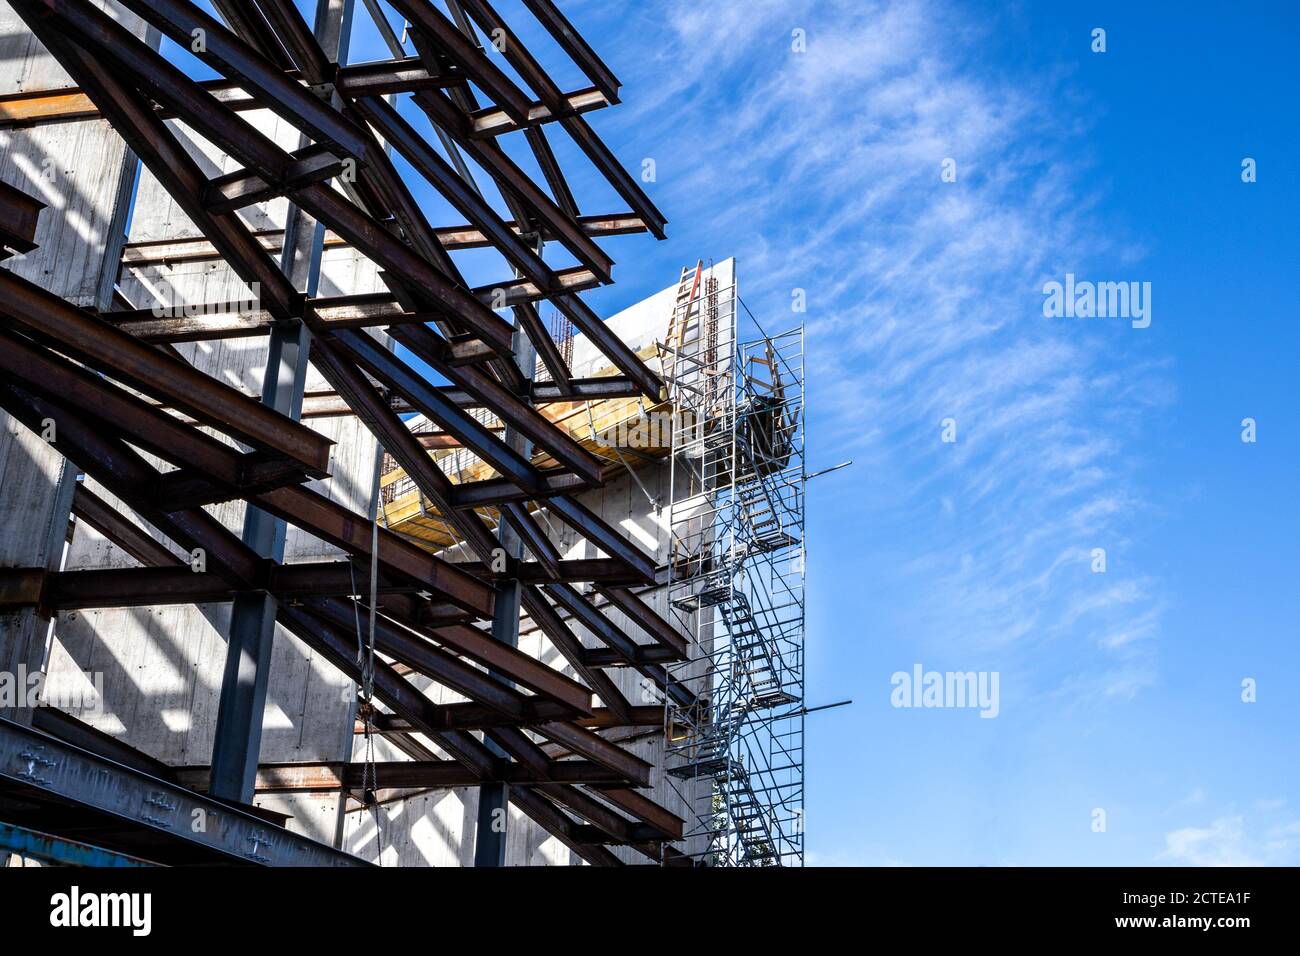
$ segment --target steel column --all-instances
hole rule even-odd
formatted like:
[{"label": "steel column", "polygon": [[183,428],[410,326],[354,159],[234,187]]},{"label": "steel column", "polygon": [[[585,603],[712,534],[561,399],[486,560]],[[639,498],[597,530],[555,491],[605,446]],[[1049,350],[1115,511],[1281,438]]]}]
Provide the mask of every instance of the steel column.
[{"label": "steel column", "polygon": [[[277,598],[268,591],[238,594],[232,606],[227,652],[217,716],[213,748],[210,789],[215,796],[249,804],[254,796],[265,703],[278,608]],[[310,338],[306,325],[299,319],[272,327],[263,379],[261,403],[295,420],[300,419],[310,351]],[[299,206],[291,204],[279,268],[294,287],[314,294],[324,236],[323,227]],[[286,522],[249,503],[245,515],[242,541],[261,555],[282,563],[286,536]],[[352,0],[333,5],[330,0],[318,0],[313,49],[320,50],[317,41],[330,42],[335,61],[346,61]]]}]

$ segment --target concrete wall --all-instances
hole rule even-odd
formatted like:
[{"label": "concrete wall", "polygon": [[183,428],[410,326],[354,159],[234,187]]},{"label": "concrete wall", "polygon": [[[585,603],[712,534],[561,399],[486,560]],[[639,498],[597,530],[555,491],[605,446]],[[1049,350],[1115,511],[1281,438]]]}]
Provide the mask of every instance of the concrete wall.
[{"label": "concrete wall", "polygon": [[[104,306],[111,291],[112,273],[105,263],[116,262],[135,163],[121,139],[105,121],[93,120],[0,130],[0,179],[47,204],[40,215],[34,252],[5,259],[0,265],[82,306]],[[59,567],[75,475],[55,449],[0,410],[0,563],[0,567]],[[57,61],[46,52],[6,1],[0,2],[0,94],[62,90],[74,85]],[[0,670],[16,674],[21,666],[33,672],[41,667],[49,622],[30,610],[0,615]],[[140,36],[145,32],[138,19],[112,4],[99,3]],[[1,715],[27,723],[31,715],[22,708],[0,711]]]}]

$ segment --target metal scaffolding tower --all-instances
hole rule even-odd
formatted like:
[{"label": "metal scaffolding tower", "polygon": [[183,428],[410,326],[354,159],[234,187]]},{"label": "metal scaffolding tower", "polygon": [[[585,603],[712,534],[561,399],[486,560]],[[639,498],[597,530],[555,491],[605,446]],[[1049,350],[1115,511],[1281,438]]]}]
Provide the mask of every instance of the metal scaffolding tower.
[{"label": "metal scaffolding tower", "polygon": [[710,272],[702,284],[684,270],[667,345],[668,386],[674,410],[670,525],[672,537],[670,600],[683,631],[693,637],[694,659],[669,666],[670,675],[690,689],[697,703],[685,708],[669,699],[664,706],[669,778],[690,806],[683,851],[698,865],[727,866],[803,865],[804,600],[804,327],[769,336],[741,337],[735,286],[720,288]]}]

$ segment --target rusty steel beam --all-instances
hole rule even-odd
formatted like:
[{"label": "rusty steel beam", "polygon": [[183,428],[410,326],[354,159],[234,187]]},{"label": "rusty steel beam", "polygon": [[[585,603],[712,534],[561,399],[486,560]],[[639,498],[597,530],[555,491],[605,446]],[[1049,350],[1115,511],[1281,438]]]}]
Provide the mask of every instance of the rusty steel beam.
[{"label": "rusty steel beam", "polygon": [[359,332],[342,330],[334,335],[333,341],[347,358],[359,365],[388,387],[402,395],[424,414],[446,431],[455,433],[484,460],[517,485],[527,490],[538,490],[542,479],[527,458],[506,444],[488,428],[446,398],[428,381],[369,336]]},{"label": "rusty steel beam", "polygon": [[[0,128],[20,128],[26,126],[100,118],[100,109],[86,92],[77,87],[66,87],[55,90],[33,90],[0,96]],[[241,112],[264,108],[236,82],[221,78],[201,81],[199,85],[211,93],[230,109]],[[177,116],[170,109],[162,108],[158,115],[163,119],[173,119]]]},{"label": "rusty steel beam", "polygon": [[578,826],[546,797],[529,787],[517,787],[511,791],[511,802],[572,850],[593,866],[617,867],[623,865],[616,856],[604,847],[587,842],[578,835]]},{"label": "rusty steel beam", "polygon": [[580,266],[557,270],[555,274],[559,287],[554,290],[548,290],[527,277],[516,278],[482,285],[471,290],[473,294],[486,304],[503,307],[511,307],[544,300],[557,300],[562,296],[596,287],[599,283],[598,277],[587,267]]},{"label": "rusty steel beam", "polygon": [[292,153],[293,161],[286,167],[282,177],[278,181],[268,182],[256,173],[244,169],[210,180],[203,203],[210,211],[227,212],[266,201],[310,184],[329,180],[346,169],[343,161],[322,146],[312,145]]},{"label": "rusty steel beam", "polygon": [[6,270],[0,270],[0,312],[33,334],[56,341],[60,351],[98,371],[189,414],[197,420],[260,449],[300,462],[307,473],[320,478],[327,474],[331,440],[271,410],[238,391],[194,369],[191,365],[151,348],[113,326]]},{"label": "rusty steel beam", "polygon": [[[187,604],[220,603],[233,600],[236,595],[255,589],[236,585],[215,572],[197,572],[180,563],[154,567],[89,569],[55,572],[32,568],[0,569],[0,604],[33,604],[57,610]],[[279,598],[346,595],[369,588],[368,569],[357,570],[345,562],[314,562],[270,567],[257,590],[267,590]],[[415,592],[421,588],[410,581],[395,583],[383,579],[376,585],[380,594]],[[20,590],[29,585],[37,574],[40,586],[38,593]]]},{"label": "rusty steel beam", "polygon": [[200,547],[207,553],[209,562],[238,582],[248,584],[257,580],[263,569],[262,561],[221,523],[199,508],[168,514],[157,509],[150,494],[159,474],[152,465],[120,439],[105,434],[101,427],[84,419],[79,411],[53,399],[29,392],[14,383],[0,381],[0,406],[32,431],[39,433],[50,418],[57,422],[57,450],[112,493],[137,510],[143,518],[187,551]]},{"label": "rusty steel beam", "polygon": [[666,838],[658,829],[628,819],[615,810],[578,788],[557,786],[553,784],[540,784],[534,789],[545,794],[556,803],[585,820],[605,837],[593,836],[591,842],[610,843],[632,846],[658,863],[658,847],[653,843]]},{"label": "rusty steel beam", "polygon": [[[517,122],[526,122],[529,105],[528,99],[509,77],[480,51],[472,40],[463,34],[430,3],[419,0],[389,0],[393,7],[404,16],[414,29],[433,43],[503,109]],[[428,63],[426,58],[426,64],[433,73],[439,69],[437,63]]]},{"label": "rusty steel beam", "polygon": [[[524,714],[524,696],[502,682],[494,681],[490,675],[410,633],[390,624],[386,619],[377,618],[375,632],[375,648],[381,653],[411,667],[417,672],[458,693],[487,705],[518,721]],[[341,628],[354,626],[354,613],[350,604],[322,599],[304,602],[306,608],[319,618]]]},{"label": "rusty steel beam", "polygon": [[649,663],[669,663],[681,660],[677,652],[665,647],[638,645],[631,659],[619,652],[608,648],[586,648],[583,658],[588,666],[606,668],[632,666]]},{"label": "rusty steel beam", "polygon": [[[187,49],[191,46],[194,29],[202,30],[204,35],[203,49],[194,51],[196,56],[228,78],[237,80],[266,107],[312,136],[364,164],[367,160],[365,137],[359,129],[303,86],[269,63],[234,33],[187,0],[121,0],[124,6],[155,26],[163,33]],[[41,0],[57,7],[53,0]]]},{"label": "rusty steel beam", "polygon": [[[306,474],[299,464],[260,452],[242,453],[121,389],[25,339],[0,331],[0,370],[33,392],[57,399],[72,401],[100,422],[106,432],[117,435],[183,469],[199,469],[208,479],[228,485],[230,496],[301,482]],[[173,472],[159,478],[160,487],[185,472]]]},{"label": "rusty steel beam", "polygon": [[[594,379],[572,379],[569,383],[570,392],[564,392],[555,382],[537,382],[531,387],[534,405],[584,401],[597,401],[609,398],[636,397],[641,394],[640,390],[623,375]],[[308,392],[304,399],[303,418],[339,416],[354,414],[346,400],[335,392]],[[519,498],[519,490],[507,484],[489,487],[464,495],[466,506],[471,506],[468,501],[481,495],[485,504]],[[461,389],[444,386],[437,386],[445,398],[462,407],[476,407],[478,402]],[[404,413],[415,411],[414,407],[399,396],[386,396],[393,412]],[[548,479],[549,493],[562,493],[564,485]],[[570,488],[581,488],[582,482],[571,477]],[[501,494],[497,497],[489,497],[497,493],[499,487]]]},{"label": "rusty steel beam", "polygon": [[279,39],[272,30],[262,12],[249,0],[212,0],[214,9],[230,28],[254,49],[282,70],[292,70],[294,65]]},{"label": "rusty steel beam", "polygon": [[[371,764],[342,762],[291,762],[260,764],[257,770],[255,788],[256,793],[325,793],[342,790],[415,788],[428,789],[446,789],[471,786],[486,780],[517,785],[542,784],[569,800],[578,791],[560,784],[606,785],[620,783],[619,778],[605,767],[590,761],[554,761],[541,768],[500,761],[485,778],[477,776],[457,760],[379,761]],[[210,772],[206,766],[173,767],[171,773],[176,782],[200,792],[207,792]]]},{"label": "rusty steel beam", "polygon": [[663,647],[673,653],[676,660],[689,660],[689,652],[686,639],[652,608],[627,588],[597,585],[596,591],[603,596],[614,606],[624,613]]},{"label": "rusty steel beam", "polygon": [[628,814],[658,831],[662,837],[669,839],[682,839],[685,821],[645,795],[629,788],[610,788],[596,787],[600,797],[615,805]]},{"label": "rusty steel beam", "polygon": [[525,5],[587,76],[604,94],[611,103],[619,102],[618,94],[621,84],[610,68],[606,65],[551,0],[523,0]]},{"label": "rusty steel beam", "polygon": [[[151,491],[159,475],[156,470],[119,440],[104,435],[101,428],[88,427],[80,415],[55,400],[32,395],[10,383],[0,388],[0,404],[37,432],[48,417],[59,423],[58,449],[142,513],[143,517],[187,550],[202,546],[221,567],[234,574],[234,582],[264,587],[268,563],[242,544],[236,536],[200,508],[190,508],[169,512],[159,511]],[[352,554],[369,558],[371,549],[370,522],[304,486],[288,486],[249,496],[250,503]],[[495,592],[491,586],[384,529],[380,529],[378,559],[385,569],[401,574],[461,607],[484,617],[491,616]]]},{"label": "rusty steel beam", "polygon": [[492,408],[502,420],[574,473],[593,485],[600,484],[602,463],[568,434],[478,368],[455,365],[448,347],[425,327],[416,326],[391,327],[389,334],[432,368],[476,398],[486,407]]},{"label": "rusty steel beam", "polygon": [[581,624],[613,650],[622,655],[629,664],[669,695],[681,706],[688,707],[694,703],[695,698],[686,687],[672,678],[661,665],[637,660],[638,645],[625,633],[606,618],[577,592],[571,585],[564,584],[544,585],[545,591],[552,597]]},{"label": "rusty steel beam", "polygon": [[152,566],[183,565],[182,561],[152,535],[125,517],[119,509],[113,507],[86,487],[85,483],[79,483],[74,493],[72,513],[79,521],[83,520],[111,542],[143,565]]},{"label": "rusty steel beam", "polygon": [[[199,237],[129,242],[124,248],[123,263],[129,267],[216,259],[221,257],[207,239]],[[590,237],[599,238],[643,233],[647,231],[643,223],[632,213],[579,216],[576,222]],[[440,244],[449,251],[492,247],[492,243],[474,226],[466,224],[436,227],[433,231]],[[268,255],[279,253],[282,230],[262,230],[253,234]],[[346,242],[337,234],[327,230],[324,242],[326,248],[345,246]],[[522,231],[517,222],[508,220],[507,224],[516,234]],[[542,238],[550,242],[555,238],[543,231]]]},{"label": "rusty steel beam", "polygon": [[563,704],[579,714],[589,714],[592,707],[592,691],[586,687],[512,646],[493,639],[490,634],[468,625],[453,625],[420,630],[435,641],[458,654],[475,661],[500,673],[520,686],[525,687],[537,694]]},{"label": "rusty steel beam", "polygon": [[[257,4],[276,37],[292,59],[300,74],[309,85],[319,85],[332,78],[332,64],[292,0],[257,0]],[[253,0],[234,0],[244,6],[253,7]]]},{"label": "rusty steel beam", "polygon": [[621,561],[645,583],[649,584],[655,581],[656,568],[653,559],[626,538],[622,534],[577,500],[565,495],[557,495],[546,500],[545,505],[547,510],[602,549],[613,558]]},{"label": "rusty steel beam", "polygon": [[560,554],[554,545],[535,521],[525,506],[519,503],[506,503],[502,509],[502,515],[515,530],[539,564],[542,572],[551,580],[563,580],[565,572]]},{"label": "rusty steel beam", "polygon": [[[295,486],[277,489],[250,497],[250,503],[358,557],[369,558],[371,553],[372,522],[306,487]],[[381,527],[378,534],[378,561],[387,568],[408,576],[430,590],[440,593],[453,603],[484,617],[490,616],[494,605],[494,591],[488,584]]]},{"label": "rusty steel beam", "polygon": [[351,364],[332,341],[318,339],[314,344],[312,361],[332,385],[347,399],[348,403],[366,426],[410,475],[422,494],[428,495],[445,520],[460,533],[480,557],[488,557],[493,547],[490,536],[476,513],[471,510],[459,511],[452,505],[453,488],[450,480],[432,460],[399,417],[390,400],[383,398],[355,365]]},{"label": "rusty steel beam", "polygon": [[620,720],[628,723],[632,722],[632,708],[618,687],[603,671],[588,666],[583,657],[583,646],[581,642],[537,588],[525,585],[521,587],[521,604],[553,645],[599,697],[604,706]]},{"label": "rusty steel beam", "polygon": [[222,302],[195,307],[194,315],[156,316],[148,309],[101,313],[101,318],[134,337],[151,344],[177,344],[187,342],[260,336],[268,334],[278,321],[272,313],[262,310],[246,312],[224,310]]},{"label": "rusty steel beam", "polygon": [[[536,102],[530,107],[526,123],[521,124],[511,119],[503,110],[492,108],[478,110],[471,114],[472,134],[477,137],[492,136],[523,130],[528,133],[540,133],[540,126],[557,121],[564,116],[593,111],[611,104],[602,92],[594,88],[588,88],[563,94],[563,107],[558,113],[547,103]],[[570,215],[576,215],[575,207],[563,201],[557,196],[556,203]]]},{"label": "rusty steel beam", "polygon": [[336,90],[343,96],[352,99],[370,96],[381,96],[423,89],[441,89],[464,86],[468,81],[464,75],[431,75],[419,57],[406,57],[399,59],[394,59],[353,64],[338,67],[334,82]]},{"label": "rusty steel beam", "polygon": [[[665,716],[663,706],[632,706],[626,722],[607,707],[597,707],[591,715],[572,718],[571,722],[590,729],[609,729],[627,727],[650,728],[663,727]],[[448,726],[456,726],[462,729],[479,729],[501,725],[504,721],[500,714],[479,704],[470,702],[445,705]],[[371,732],[388,735],[416,733],[415,726],[396,714],[377,713],[371,716]],[[547,722],[565,715],[559,712],[563,706],[547,701],[538,701],[531,705],[534,712],[527,724]],[[355,734],[365,733],[365,723],[359,719],[353,728]]]},{"label": "rusty steel beam", "polygon": [[[392,667],[381,660],[376,660],[373,687],[374,698],[411,722],[418,730],[427,734],[475,775],[475,779],[487,779],[498,766],[497,760],[486,747],[462,730],[447,730],[439,725],[441,712],[436,704],[398,674]],[[359,660],[360,646],[353,625],[341,629],[308,613],[302,608],[280,603],[277,609],[277,620],[301,640],[328,660],[355,682],[361,683]]]},{"label": "rusty steel beam", "polygon": [[46,204],[0,180],[0,259],[7,257],[10,250],[26,254],[36,248],[35,238],[39,214]]},{"label": "rusty steel beam", "polygon": [[641,393],[654,402],[666,399],[666,387],[660,377],[650,370],[638,356],[577,295],[563,295],[554,297],[551,301],[621,372],[637,385]]}]

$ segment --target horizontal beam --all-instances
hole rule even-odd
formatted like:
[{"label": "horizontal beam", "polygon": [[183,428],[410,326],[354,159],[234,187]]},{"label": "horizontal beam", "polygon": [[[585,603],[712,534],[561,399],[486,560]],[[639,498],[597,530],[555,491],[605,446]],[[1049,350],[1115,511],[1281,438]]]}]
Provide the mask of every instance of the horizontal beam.
[{"label": "horizontal beam", "polygon": [[[369,589],[368,568],[354,570],[348,562],[314,562],[289,565],[267,564],[264,580],[242,588],[212,572],[195,572],[188,566],[90,569],[54,572],[39,568],[0,568],[0,607],[30,605],[59,610],[215,603],[231,601],[240,594],[263,589],[283,599],[317,596],[343,596]],[[398,584],[385,580],[377,584],[380,594],[420,591],[420,586],[408,581]]]},{"label": "horizontal beam", "polygon": [[[663,706],[631,706],[626,720],[606,707],[595,708],[591,715],[571,718],[571,722],[589,729],[608,729],[626,727],[660,727],[664,725],[665,714]],[[459,703],[445,706],[449,712],[447,717],[465,729],[479,729],[499,725],[501,719],[477,703]],[[417,732],[417,728],[410,722],[395,714],[380,713],[372,716],[371,725],[372,732],[388,735]],[[365,723],[358,720],[353,731],[357,734],[365,733]],[[550,719],[543,716],[530,723],[546,722]],[[545,702],[538,702],[539,713],[546,708]]]},{"label": "horizontal beam", "polygon": [[[250,501],[258,507],[358,557],[370,558],[372,530],[371,521],[305,487],[295,486],[255,495]],[[445,596],[450,601],[482,617],[491,617],[496,592],[491,586],[381,527],[378,534],[380,563],[390,569],[409,576],[430,590]]]},{"label": "horizontal beam", "polygon": [[[205,237],[133,241],[123,248],[123,265],[134,268],[151,265],[214,260],[222,257]],[[645,233],[647,229],[640,218],[631,213],[580,216],[576,222],[589,237],[600,238]],[[453,225],[434,228],[434,235],[447,251],[492,247],[492,243],[482,231],[471,225]],[[281,251],[282,230],[266,230],[255,233],[254,237],[268,254],[275,255]],[[323,245],[326,249],[348,247],[347,240],[327,229]],[[506,223],[514,233],[521,233],[518,223],[511,221]],[[543,237],[549,242],[554,236],[546,232]]]},{"label": "horizontal beam", "polygon": [[[613,398],[634,398],[641,394],[639,388],[623,375],[570,380],[571,393],[567,394],[553,382],[535,382],[531,388],[533,405],[587,401],[598,401]],[[342,416],[354,413],[343,398],[332,392],[309,392],[304,396],[303,418]],[[462,407],[480,407],[480,401],[461,389],[442,386],[440,390],[447,399]],[[402,414],[416,410],[406,400],[396,396],[390,396],[390,403],[394,411]]]},{"label": "horizontal beam", "polygon": [[[39,89],[13,93],[0,96],[0,129],[100,118],[101,112],[89,95],[76,86],[56,89]],[[200,85],[232,110],[247,111],[265,108],[236,82],[222,78],[213,80],[200,81]],[[175,112],[164,108],[158,113],[162,119],[176,118]]]},{"label": "horizontal beam", "polygon": [[563,95],[567,110],[558,115],[543,103],[534,103],[529,109],[527,119],[523,124],[510,118],[504,110],[493,108],[476,111],[471,117],[473,136],[495,136],[537,126],[557,120],[567,115],[574,115],[603,108],[610,105],[610,101],[598,88],[588,88]]},{"label": "horizontal beam", "polygon": [[430,74],[419,57],[406,57],[401,59],[366,62],[339,66],[335,80],[335,89],[343,96],[350,99],[367,96],[380,96],[423,89],[439,89],[465,86],[467,82],[465,75],[458,72],[450,72],[437,75]]},{"label": "horizontal beam", "polygon": [[[542,770],[501,760],[487,778],[478,777],[454,759],[426,761],[380,761],[372,764],[335,762],[318,763],[298,762],[259,765],[255,780],[255,790],[259,793],[322,793],[343,790],[360,790],[367,783],[365,776],[368,770],[370,789],[424,788],[435,789],[472,786],[486,782],[498,782],[518,785],[533,784],[582,784],[610,786],[622,782],[618,775],[602,765],[589,761],[552,761]],[[177,767],[174,773],[179,783],[202,792],[208,789],[209,767]]]}]

